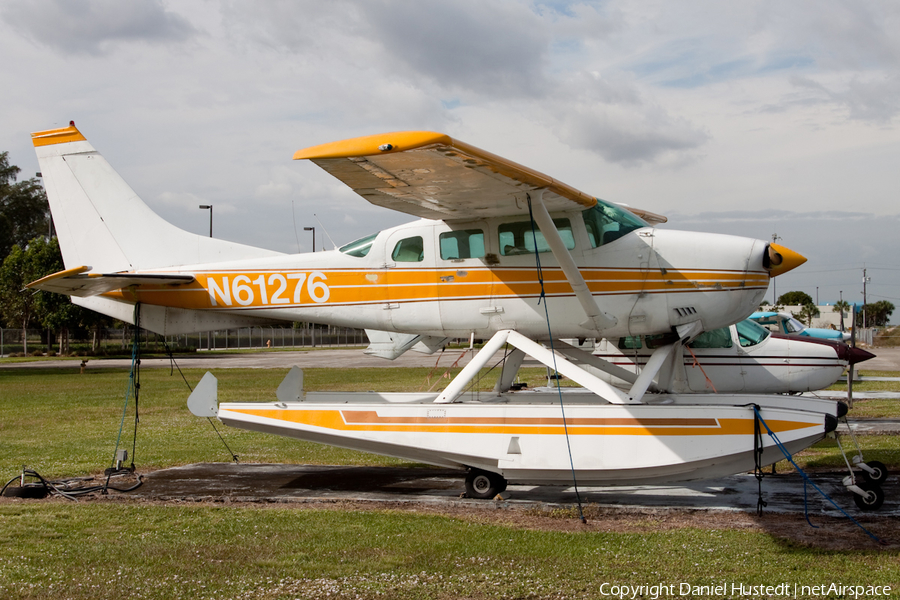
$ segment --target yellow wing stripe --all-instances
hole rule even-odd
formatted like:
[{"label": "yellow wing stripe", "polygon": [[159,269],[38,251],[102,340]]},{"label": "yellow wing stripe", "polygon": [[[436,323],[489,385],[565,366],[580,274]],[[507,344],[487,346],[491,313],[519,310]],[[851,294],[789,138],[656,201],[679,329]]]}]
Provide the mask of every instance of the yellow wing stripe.
[{"label": "yellow wing stripe", "polygon": [[86,139],[75,126],[72,122],[68,127],[37,132],[31,134],[34,147],[38,147],[57,144],[79,141],[86,141]]}]

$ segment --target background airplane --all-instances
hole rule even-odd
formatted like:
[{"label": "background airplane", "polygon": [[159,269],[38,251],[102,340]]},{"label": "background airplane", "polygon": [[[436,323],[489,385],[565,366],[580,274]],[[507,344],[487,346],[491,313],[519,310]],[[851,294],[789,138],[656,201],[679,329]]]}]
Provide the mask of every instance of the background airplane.
[{"label": "background airplane", "polygon": [[850,333],[826,328],[812,328],[805,325],[789,313],[768,311],[757,311],[751,314],[748,318],[781,334],[793,336],[801,336],[836,341],[849,341],[851,337]]},{"label": "background airplane", "polygon": [[[654,383],[661,390],[672,392],[793,394],[825,389],[840,379],[848,367],[872,358],[874,354],[860,348],[853,348],[843,343],[773,333],[748,319],[728,327],[705,332],[686,345],[682,353],[683,361],[675,363],[675,370],[669,369],[659,373]],[[599,341],[593,349],[595,355],[636,373],[647,364],[658,341],[652,336],[633,336]],[[608,374],[603,374],[610,382],[623,381]]]}]

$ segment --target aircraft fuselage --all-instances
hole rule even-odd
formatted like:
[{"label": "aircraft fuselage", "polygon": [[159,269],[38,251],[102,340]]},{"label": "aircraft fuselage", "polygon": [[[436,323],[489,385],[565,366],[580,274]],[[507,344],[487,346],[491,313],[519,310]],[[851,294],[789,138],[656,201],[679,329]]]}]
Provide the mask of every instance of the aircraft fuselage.
[{"label": "aircraft fuselage", "polygon": [[[105,294],[110,299],[264,320],[305,321],[444,337],[488,337],[499,330],[514,329],[533,338],[549,338],[534,247],[543,250],[539,233],[532,232],[530,220],[506,218],[459,223],[421,220],[379,232],[364,252],[347,245],[341,250],[159,269],[138,272],[193,274],[195,281],[187,285],[165,285],[133,291],[122,290]],[[765,242],[742,237],[642,227],[595,248],[579,211],[552,215],[559,224],[570,252],[601,310],[616,318],[616,324],[604,333],[607,337],[666,333],[675,326],[700,320],[705,330],[727,326],[753,312],[766,291],[770,274],[764,266]],[[553,337],[593,336],[570,285],[550,251],[538,252]],[[528,247],[518,249],[508,242],[524,242]]]}]

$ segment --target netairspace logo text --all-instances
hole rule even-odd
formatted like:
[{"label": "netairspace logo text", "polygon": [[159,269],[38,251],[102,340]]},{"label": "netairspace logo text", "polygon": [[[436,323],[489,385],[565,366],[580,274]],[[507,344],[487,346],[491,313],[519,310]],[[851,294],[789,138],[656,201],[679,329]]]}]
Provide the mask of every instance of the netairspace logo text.
[{"label": "netairspace logo text", "polygon": [[827,596],[857,599],[862,598],[887,597],[891,595],[891,586],[861,585],[853,585],[834,583],[803,584],[799,583],[784,583],[776,585],[755,585],[743,583],[724,583],[705,585],[694,585],[687,583],[640,585],[603,583],[598,590],[601,596],[633,600],[640,598],[644,600],[655,600],[662,598],[685,596],[698,597],[735,597],[801,598],[813,596]]}]

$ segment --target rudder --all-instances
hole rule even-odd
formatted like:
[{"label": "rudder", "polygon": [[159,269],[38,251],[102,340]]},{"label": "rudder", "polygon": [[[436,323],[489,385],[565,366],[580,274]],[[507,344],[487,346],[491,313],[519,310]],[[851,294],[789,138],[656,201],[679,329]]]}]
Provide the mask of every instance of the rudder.
[{"label": "rudder", "polygon": [[39,132],[32,135],[66,268],[90,266],[93,272],[110,273],[280,255],[276,252],[202,236],[185,231],[165,221],[150,209],[75,127],[73,121],[68,127]]}]

